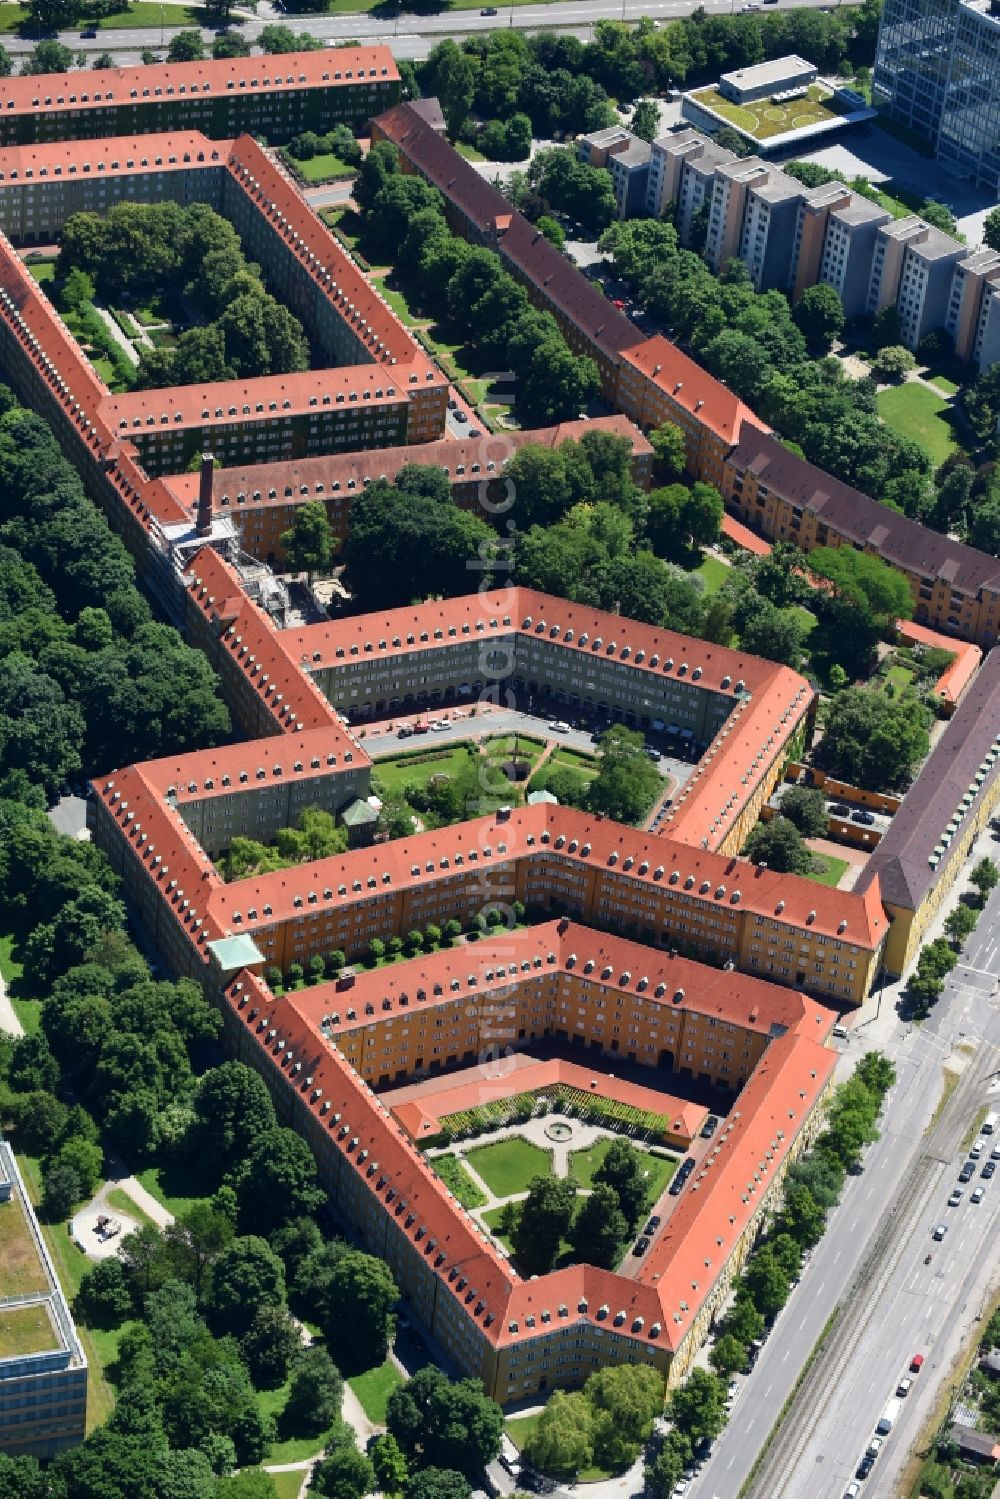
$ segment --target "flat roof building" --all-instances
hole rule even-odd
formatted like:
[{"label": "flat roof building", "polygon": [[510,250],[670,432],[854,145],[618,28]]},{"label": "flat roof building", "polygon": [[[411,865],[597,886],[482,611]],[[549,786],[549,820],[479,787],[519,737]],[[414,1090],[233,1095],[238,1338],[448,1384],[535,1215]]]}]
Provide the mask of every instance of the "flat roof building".
[{"label": "flat roof building", "polygon": [[0,1137],[0,1232],[5,1252],[0,1264],[0,1451],[11,1457],[30,1456],[46,1458],[83,1440],[85,1434],[88,1379],[87,1362],[16,1161],[8,1142]]},{"label": "flat roof building", "polygon": [[785,56],[720,75],[718,87],[720,95],[736,104],[746,104],[793,90],[803,90],[815,82],[818,76],[818,67],[792,53]]}]

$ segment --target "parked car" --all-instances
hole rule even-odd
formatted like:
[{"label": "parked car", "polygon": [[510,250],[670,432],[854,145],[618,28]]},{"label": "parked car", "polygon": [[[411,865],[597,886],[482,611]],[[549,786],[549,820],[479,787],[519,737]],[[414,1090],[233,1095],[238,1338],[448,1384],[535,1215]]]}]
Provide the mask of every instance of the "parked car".
[{"label": "parked car", "polygon": [[896,1396],[900,1398],[905,1398],[909,1393],[912,1387],[913,1382],[911,1378],[907,1376],[901,1379],[896,1390]]},{"label": "parked car", "polygon": [[875,821],[875,816],[870,812],[862,809],[856,811],[851,814],[851,820],[863,825],[868,826],[874,825]]},{"label": "parked car", "polygon": [[915,1353],[910,1362],[909,1368],[912,1373],[919,1373],[924,1363],[924,1355],[921,1353]]},{"label": "parked car", "polygon": [[661,1223],[661,1216],[654,1214],[649,1217],[643,1232],[647,1235],[651,1235],[657,1230]]},{"label": "parked car", "polygon": [[415,730],[413,726],[403,724],[397,729],[397,737],[401,739],[410,737],[414,734]]},{"label": "parked car", "polygon": [[829,811],[830,815],[842,818],[848,818],[850,815],[850,809],[847,804],[840,802],[831,802],[829,806]]},{"label": "parked car", "polygon": [[712,1137],[718,1126],[719,1121],[717,1117],[713,1115],[709,1115],[702,1128],[700,1133],[702,1138],[708,1139]]},{"label": "parked car", "polygon": [[635,1243],[632,1254],[638,1257],[643,1255],[649,1247],[649,1239],[645,1236],[640,1236]]},{"label": "parked car", "polygon": [[855,1473],[855,1477],[860,1480],[866,1479],[871,1472],[874,1466],[875,1459],[870,1453],[866,1452],[859,1463]]},{"label": "parked car", "polygon": [[565,720],[556,720],[551,725],[552,731],[560,734],[570,732],[570,726]]},{"label": "parked car", "polygon": [[490,6],[481,9],[480,16],[489,17],[496,16],[498,13],[498,8]]}]

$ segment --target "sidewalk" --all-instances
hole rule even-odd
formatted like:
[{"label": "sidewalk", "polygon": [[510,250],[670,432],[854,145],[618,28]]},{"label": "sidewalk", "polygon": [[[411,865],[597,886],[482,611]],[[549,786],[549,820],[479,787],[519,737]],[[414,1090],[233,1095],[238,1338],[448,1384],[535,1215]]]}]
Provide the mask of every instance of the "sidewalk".
[{"label": "sidewalk", "polygon": [[24,1029],[14,1009],[6,988],[2,975],[0,975],[0,1031],[19,1038],[24,1035]]}]

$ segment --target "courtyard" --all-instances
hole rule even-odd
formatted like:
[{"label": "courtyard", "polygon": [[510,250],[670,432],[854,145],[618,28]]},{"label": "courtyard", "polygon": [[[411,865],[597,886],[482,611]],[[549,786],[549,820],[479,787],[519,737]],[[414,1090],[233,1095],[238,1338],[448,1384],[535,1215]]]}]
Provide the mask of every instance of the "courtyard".
[{"label": "courtyard", "polygon": [[[451,1142],[447,1147],[429,1151],[427,1158],[457,1199],[516,1262],[513,1240],[518,1211],[536,1177],[552,1177],[572,1182],[576,1190],[576,1214],[593,1189],[597,1175],[616,1139],[629,1139],[628,1135],[557,1112],[542,1112],[466,1142]],[[642,1146],[630,1141],[641,1163],[646,1186],[644,1215],[655,1211],[680,1162],[681,1154]],[[570,1243],[563,1239],[558,1263],[571,1263],[573,1259]],[[625,1270],[635,1257],[630,1252],[632,1236],[621,1252]]]}]

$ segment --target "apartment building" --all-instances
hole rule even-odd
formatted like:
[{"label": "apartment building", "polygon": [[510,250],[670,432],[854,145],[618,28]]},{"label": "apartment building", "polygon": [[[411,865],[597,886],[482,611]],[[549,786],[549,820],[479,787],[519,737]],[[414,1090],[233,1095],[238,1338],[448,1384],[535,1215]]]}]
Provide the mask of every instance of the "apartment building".
[{"label": "apartment building", "polygon": [[866,310],[872,317],[894,302],[899,316],[902,344],[914,350],[928,333],[946,325],[954,270],[967,254],[966,248],[950,236],[915,216],[911,215],[885,224],[877,229]]},{"label": "apartment building", "polygon": [[10,1144],[0,1137],[0,1228],[6,1252],[0,1266],[0,1330],[4,1352],[0,1356],[0,1451],[10,1457],[31,1456],[45,1459],[83,1440],[86,1427],[88,1365]]},{"label": "apartment building", "polygon": [[[344,454],[333,453],[289,462],[263,463],[214,470],[213,501],[217,514],[231,516],[243,548],[255,557],[279,568],[284,561],[283,534],[292,524],[297,507],[316,500],[324,505],[334,535],[341,548],[349,535],[352,504],[356,495],[378,479],[393,482],[408,463],[441,468],[448,476],[457,505],[489,514],[508,503],[505,469],[513,457],[525,446],[558,448],[593,431],[628,440],[632,448],[634,477],[638,486],[649,487],[654,450],[635,425],[619,414],[586,421],[571,421],[547,428],[511,431],[472,438],[452,437],[417,445],[372,448]],[[198,498],[198,476],[191,473],[166,475],[156,487],[155,505],[162,495],[164,517],[182,514],[193,518]]]},{"label": "apartment building", "polygon": [[693,217],[711,196],[717,166],[736,160],[734,153],[717,146],[711,137],[692,129],[682,129],[655,139],[652,144],[645,210],[650,217],[661,218],[669,207],[676,204],[676,224],[682,244],[689,244]]},{"label": "apartment building", "polygon": [[965,360],[974,360],[983,368],[989,367],[982,359],[990,317],[989,294],[995,283],[1000,283],[1000,252],[984,248],[967,255],[955,265],[944,327],[954,342],[956,357]]},{"label": "apartment building", "polygon": [[625,414],[642,427],[653,428],[668,420],[681,428],[684,434],[689,472],[703,480],[720,488],[725,456],[739,439],[745,425],[762,426],[753,412],[728,389],[663,336],[657,335],[622,353],[618,385],[618,405]]},{"label": "apartment building", "polygon": [[892,921],[883,958],[888,971],[900,975],[916,956],[925,933],[960,874],[977,835],[986,827],[1000,805],[1000,651],[994,650],[987,655],[974,685],[957,707],[943,735],[863,871],[856,888],[863,892],[878,881],[882,901]]},{"label": "apartment building", "polygon": [[726,461],[721,490],[728,508],[770,540],[789,540],[806,551],[817,545],[848,545],[874,553],[906,576],[914,598],[914,619],[929,627],[990,649],[1000,634],[1000,562],[889,509],[799,458],[770,436],[748,426]]},{"label": "apartment building", "polygon": [[[223,999],[227,1041],[237,1056],[261,1072],[281,1116],[302,1132],[316,1154],[321,1182],[338,1212],[365,1246],[387,1260],[409,1304],[463,1373],[481,1378],[487,1393],[505,1405],[550,1389],[581,1384],[595,1368],[622,1361],[650,1363],[674,1382],[686,1372],[767,1214],[777,1204],[785,1169],[816,1131],[836,1056],[824,1044],[833,1018],[807,1000],[772,1001],[773,986],[737,975],[711,975],[682,959],[652,960],[642,948],[562,923],[481,945],[460,959],[446,953],[400,965],[369,987],[365,978],[278,1000],[247,971],[229,985]],[[481,1013],[514,1000],[537,1031],[565,1032],[602,1049],[607,1015],[621,1014],[625,1032],[654,1014],[664,1036],[689,1034],[691,1062],[731,1048],[749,1070],[737,1110],[724,1124],[694,1184],[673,1208],[647,1259],[632,1279],[581,1264],[524,1282],[475,1217],[458,1205],[392,1115],[366,1088],[342,1047],[352,1033],[345,1012],[365,1013],[367,1052],[387,1043],[394,1057],[413,1056],[420,1028],[444,1050],[470,1039],[461,1018],[457,1040],[444,1040],[457,993]]]},{"label": "apartment building", "polygon": [[764,186],[776,170],[757,157],[751,156],[720,164],[715,173],[709,207],[708,225],[703,255],[714,272],[718,273],[729,260],[739,256],[743,242],[743,230],[748,194],[752,185]]},{"label": "apartment building", "polygon": [[1000,150],[997,143],[1000,118],[1000,20],[988,0],[888,0],[882,13],[872,85],[873,101],[931,145],[936,158],[995,193],[1000,192]]},{"label": "apartment building", "polygon": [[[866,312],[877,231],[892,218],[887,210],[855,193],[848,193],[848,200],[831,206],[826,216],[826,230],[822,245],[818,269],[815,280],[832,286],[840,297],[847,319],[854,319]],[[796,287],[803,291],[808,283],[807,273],[804,267],[796,279]]]},{"label": "apartment building", "polygon": [[399,99],[400,79],[390,47],[374,45],[278,55],[153,64],[83,73],[77,71],[5,79],[0,117],[0,147],[66,140],[102,139],[192,130],[214,139],[231,140],[244,133],[262,136],[272,143],[282,143],[306,129],[323,133],[339,122],[357,128]]},{"label": "apartment building", "polygon": [[608,166],[610,158],[616,154],[628,151],[637,138],[625,126],[617,125],[581,135],[577,138],[577,149],[580,160],[585,164],[598,168]]},{"label": "apartment building", "polygon": [[609,156],[608,163],[615,195],[618,217],[623,218],[632,216],[643,210],[647,196],[652,150],[650,143],[634,137],[627,150],[616,152]]}]

